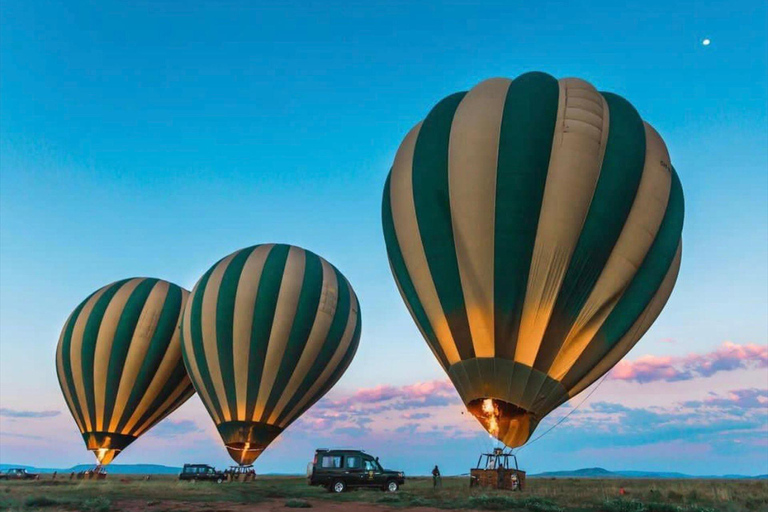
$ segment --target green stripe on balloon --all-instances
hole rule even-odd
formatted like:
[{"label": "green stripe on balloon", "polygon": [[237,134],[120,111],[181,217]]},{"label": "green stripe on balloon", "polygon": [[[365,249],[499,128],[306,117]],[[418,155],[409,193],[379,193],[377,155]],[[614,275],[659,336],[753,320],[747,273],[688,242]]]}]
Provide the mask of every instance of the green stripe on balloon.
[{"label": "green stripe on balloon", "polygon": [[563,281],[536,359],[533,367],[543,372],[547,372],[602,272],[621,233],[637,193],[645,162],[646,141],[644,123],[634,107],[622,97],[611,93],[601,93],[607,102],[610,115],[609,130],[603,162],[590,207]]},{"label": "green stripe on balloon", "polygon": [[305,264],[302,285],[291,329],[280,364],[261,419],[256,421],[267,422],[284,391],[306,346],[312,328],[315,323],[323,287],[323,271],[322,264],[318,256],[308,251],[304,251],[305,257]]},{"label": "green stripe on balloon", "polygon": [[190,315],[190,333],[191,337],[190,344],[192,348],[192,355],[196,361],[201,381],[194,384],[198,387],[202,387],[208,395],[215,414],[220,418],[224,418],[223,412],[212,381],[210,370],[205,354],[204,347],[202,343],[202,307],[203,299],[209,279],[213,271],[222,262],[220,261],[212,267],[203,275],[198,283],[188,311]]},{"label": "green stripe on balloon", "polygon": [[96,426],[94,379],[94,365],[95,351],[98,334],[106,309],[112,299],[119,289],[131,279],[125,279],[112,284],[107,289],[98,299],[87,319],[86,325],[83,334],[81,359],[83,384],[85,392],[86,404],[81,404],[81,407],[87,408],[92,426]]},{"label": "green stripe on balloon", "polygon": [[351,300],[348,283],[344,277],[334,266],[333,269],[337,278],[338,296],[337,305],[331,325],[323,346],[314,363],[293,395],[277,419],[276,423],[280,424],[306,394],[327,367],[341,341],[351,310]]},{"label": "green stripe on balloon", "polygon": [[444,313],[461,358],[475,357],[459,272],[451,216],[448,168],[448,160],[451,126],[456,111],[466,92],[451,95],[440,101],[428,114],[422,124],[414,147],[412,180],[414,203],[421,239],[431,275]]},{"label": "green stripe on balloon", "polygon": [[228,265],[222,277],[216,304],[216,337],[219,363],[230,413],[230,417],[237,418],[237,395],[234,376],[233,334],[234,324],[234,311],[238,285],[243,268],[248,258],[256,247],[250,247],[237,252]]},{"label": "green stripe on balloon", "polygon": [[76,391],[71,365],[71,344],[74,327],[85,305],[97,292],[94,292],[77,306],[65,328],[65,332],[62,341],[63,382],[70,394],[74,408],[73,414],[76,415],[79,422],[85,429],[86,427],[83,405],[85,404],[80,404]]},{"label": "green stripe on balloon", "polygon": [[353,332],[352,339],[348,347],[339,363],[326,382],[307,402],[293,418],[298,418],[320,399],[329,392],[345,372],[353,359],[359,345],[359,341],[361,332],[361,316],[358,310],[357,321]]},{"label": "green stripe on balloon", "polygon": [[497,357],[514,359],[516,344],[525,297],[529,272],[548,169],[558,109],[559,87],[557,80],[546,73],[532,72],[521,75],[510,83],[505,101],[500,134],[495,205],[494,292],[494,327]]},{"label": "green stripe on balloon", "polygon": [[419,299],[408,271],[397,239],[392,212],[390,184],[391,176],[391,171],[386,180],[382,204],[382,215],[383,229],[389,261],[396,280],[418,324],[425,335],[429,344],[435,352],[440,363],[445,369],[449,366],[448,360],[435,334],[432,326]]},{"label": "green stripe on balloon", "polygon": [[[112,416],[118,390],[129,348],[142,311],[151,292],[158,280],[149,278],[141,281],[131,293],[121,312],[113,339],[108,361],[104,402],[104,415],[103,424],[105,429],[109,424]],[[119,415],[123,411],[117,411]]]},{"label": "green stripe on balloon", "polygon": [[568,389],[573,386],[622,339],[639,317],[657,292],[673,261],[679,245],[684,217],[684,201],[681,184],[676,172],[672,169],[672,180],[668,205],[658,233],[649,251],[630,284],[615,307],[590,343],[583,352],[573,367],[562,380],[564,386]]},{"label": "green stripe on balloon", "polygon": [[281,285],[285,270],[286,263],[290,247],[284,244],[276,244],[271,249],[266,259],[258,286],[254,310],[251,335],[247,387],[246,412],[246,420],[250,420],[253,415],[258,395],[271,332]]},{"label": "green stripe on balloon", "polygon": [[182,298],[182,289],[174,284],[169,284],[168,292],[164,301],[158,321],[148,347],[147,352],[138,373],[120,420],[117,425],[117,432],[122,431],[133,413],[140,403],[147,391],[149,386],[156,374],[164,357],[168,350],[170,341],[173,337],[181,314]]}]

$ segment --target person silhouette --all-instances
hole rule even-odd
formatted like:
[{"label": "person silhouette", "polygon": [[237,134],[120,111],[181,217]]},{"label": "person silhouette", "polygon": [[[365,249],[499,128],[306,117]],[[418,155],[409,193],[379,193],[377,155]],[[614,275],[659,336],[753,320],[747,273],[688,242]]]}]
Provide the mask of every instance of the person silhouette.
[{"label": "person silhouette", "polygon": [[432,471],[433,481],[433,488],[441,487],[441,476],[440,471],[437,465],[436,464]]}]

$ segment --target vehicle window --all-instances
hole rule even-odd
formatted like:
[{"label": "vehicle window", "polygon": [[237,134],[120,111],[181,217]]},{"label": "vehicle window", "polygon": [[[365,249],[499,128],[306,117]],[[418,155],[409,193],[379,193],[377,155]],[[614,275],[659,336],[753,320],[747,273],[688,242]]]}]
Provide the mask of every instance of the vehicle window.
[{"label": "vehicle window", "polygon": [[326,468],[343,468],[343,456],[323,456],[321,467]]},{"label": "vehicle window", "polygon": [[346,459],[346,468],[351,469],[359,469],[361,466],[361,458],[358,456],[347,456]]},{"label": "vehicle window", "polygon": [[375,463],[374,461],[370,459],[366,459],[365,462],[365,470],[368,471],[374,471],[378,468],[375,467]]}]

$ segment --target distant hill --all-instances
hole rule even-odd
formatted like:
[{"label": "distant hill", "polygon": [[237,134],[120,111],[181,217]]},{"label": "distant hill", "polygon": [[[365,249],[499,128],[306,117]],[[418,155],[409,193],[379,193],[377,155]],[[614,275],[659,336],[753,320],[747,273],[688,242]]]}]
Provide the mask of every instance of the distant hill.
[{"label": "distant hill", "polygon": [[751,476],[730,474],[726,475],[691,475],[675,472],[626,471],[610,471],[603,468],[584,468],[576,470],[545,472],[528,476],[535,478],[629,478],[648,479],[699,479],[703,478],[708,479],[767,479],[768,475]]},{"label": "distant hill", "polygon": [[[181,468],[152,464],[110,464],[108,467],[108,473],[117,475],[140,474],[177,474],[181,472]],[[38,468],[30,466],[7,464],[0,464],[0,471],[4,471],[11,468],[24,468],[31,472],[48,473],[52,473],[56,471],[60,473],[67,473],[83,471],[94,467],[94,465],[82,464],[67,468]]]}]

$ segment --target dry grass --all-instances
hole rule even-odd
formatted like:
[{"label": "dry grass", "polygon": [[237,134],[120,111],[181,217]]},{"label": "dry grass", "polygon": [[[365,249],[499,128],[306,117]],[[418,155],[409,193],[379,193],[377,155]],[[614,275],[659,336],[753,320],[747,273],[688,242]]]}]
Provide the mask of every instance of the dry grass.
[{"label": "dry grass", "polygon": [[[399,494],[389,494],[378,491],[359,491],[336,495],[328,494],[322,489],[309,487],[303,477],[260,477],[256,482],[215,484],[180,482],[173,477],[154,476],[149,482],[140,477],[122,478],[113,474],[108,480],[88,482],[63,480],[54,481],[12,482],[0,484],[0,510],[25,511],[29,510],[103,512],[120,510],[129,503],[134,508],[155,512],[167,511],[169,502],[174,504],[173,510],[199,509],[216,503],[251,504],[269,501],[284,504],[292,500],[330,500],[342,502],[371,502],[399,509],[422,506],[450,509],[501,510],[529,510],[535,512],[577,511],[612,512],[762,512],[768,512],[768,480],[741,480],[529,479],[526,493],[470,491],[467,478],[444,478],[442,489],[436,491],[431,488],[431,478],[410,478]],[[624,488],[626,494],[620,497],[619,488]]]}]

